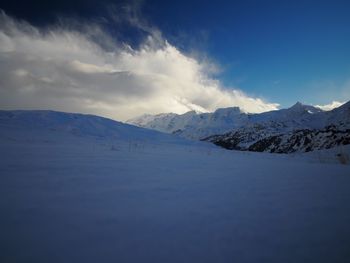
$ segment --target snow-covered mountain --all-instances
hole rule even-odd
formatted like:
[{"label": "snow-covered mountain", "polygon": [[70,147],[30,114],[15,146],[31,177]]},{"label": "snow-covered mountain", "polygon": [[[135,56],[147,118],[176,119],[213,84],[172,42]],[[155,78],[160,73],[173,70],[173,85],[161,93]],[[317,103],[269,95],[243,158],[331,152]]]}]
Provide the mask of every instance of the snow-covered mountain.
[{"label": "snow-covered mountain", "polygon": [[[175,134],[181,137],[210,141],[229,149],[263,151],[268,151],[283,152],[276,148],[260,147],[279,135],[279,148],[287,152],[285,143],[289,145],[296,138],[300,138],[301,134],[308,134],[312,141],[297,149],[295,146],[293,151],[309,151],[315,149],[329,148],[333,146],[347,144],[347,134],[350,127],[350,102],[347,103],[331,111],[324,111],[316,107],[298,102],[290,108],[255,114],[244,113],[238,107],[219,109],[212,113],[204,113],[198,114],[193,111],[181,115],[173,114],[162,114],[153,116],[147,115],[129,121],[129,123],[143,127],[160,131]],[[332,127],[333,139],[327,137],[328,132],[328,127]],[[255,144],[260,146],[258,147],[252,146]],[[304,138],[306,142],[310,139]]]},{"label": "snow-covered mountain", "polygon": [[[157,131],[138,127],[97,116],[49,111],[0,111],[0,137],[9,136],[14,140],[27,140],[21,137],[21,129],[25,129],[31,140],[35,139],[39,140],[51,133],[53,138],[67,134],[80,137],[93,137],[99,139],[130,141],[146,141],[161,143],[181,143],[188,144],[181,137],[199,140],[204,140],[229,149],[274,152],[283,152],[287,153],[297,151],[304,152],[319,149],[326,149],[336,146],[350,144],[350,101],[340,107],[331,111],[323,111],[314,107],[297,103],[290,108],[258,114],[246,114],[236,107],[232,108],[219,109],[212,113],[205,113],[199,114],[193,111],[180,115],[174,114],[146,115],[132,123],[148,128],[159,130]],[[180,136],[173,136],[158,131],[164,131]]]},{"label": "snow-covered mountain", "polygon": [[343,123],[342,128],[350,128],[349,113],[347,110],[349,107],[349,103],[342,106],[337,109],[327,112],[315,107],[298,102],[290,108],[255,114],[251,114],[243,112],[237,107],[218,109],[212,113],[202,113],[198,114],[193,111],[181,115],[170,113],[171,114],[146,115],[127,121],[128,123],[142,127],[168,133],[174,133],[182,137],[193,139],[202,139],[213,135],[222,134],[244,128],[255,128],[267,130],[270,133],[276,133],[289,132],[298,129],[320,129],[328,125]]},{"label": "snow-covered mountain", "polygon": [[284,133],[276,134],[270,133],[264,129],[260,130],[253,130],[243,129],[230,133],[208,137],[205,140],[213,143],[227,149],[234,150],[255,151],[259,152],[282,153],[305,152],[332,148],[338,146],[350,144],[350,129],[344,130],[339,130],[336,126],[332,125],[319,130],[310,130],[308,129],[296,130]]},{"label": "snow-covered mountain", "polygon": [[[280,153],[303,152],[322,149],[326,149],[341,145],[345,145],[350,144],[350,101],[336,109],[326,112],[319,111],[311,113],[309,109],[298,104],[289,109],[279,111],[279,114],[269,120],[258,123],[258,122],[232,130],[231,132],[220,135],[215,135],[207,137],[203,140],[209,141],[228,149],[274,152]],[[262,119],[266,119],[266,115],[277,114],[272,112],[271,113],[261,114],[258,116],[265,115]]]},{"label": "snow-covered mountain", "polygon": [[182,137],[193,139],[198,139],[212,135],[227,132],[235,128],[246,124],[249,120],[249,115],[243,112],[237,107],[233,107],[229,108],[225,108],[219,109],[212,113],[196,113],[194,110],[181,115],[172,113],[168,114],[161,114],[152,116],[148,115],[144,115],[127,121],[127,123],[141,127],[142,127],[168,133],[174,133]]},{"label": "snow-covered mountain", "polygon": [[350,130],[337,130],[335,126],[328,126],[324,129],[318,130],[299,130],[291,132],[286,134],[282,134],[275,136],[270,136],[258,141],[249,147],[248,150],[252,151],[267,152],[284,153],[303,152],[307,152],[315,150],[319,150],[328,149],[339,146],[344,145],[350,144]]}]

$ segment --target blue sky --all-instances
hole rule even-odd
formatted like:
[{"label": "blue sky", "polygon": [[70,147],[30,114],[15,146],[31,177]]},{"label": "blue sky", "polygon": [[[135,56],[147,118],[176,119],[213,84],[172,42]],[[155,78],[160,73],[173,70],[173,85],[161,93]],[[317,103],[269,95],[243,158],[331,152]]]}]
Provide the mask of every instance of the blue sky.
[{"label": "blue sky", "polygon": [[224,68],[220,78],[227,86],[235,85],[249,93],[262,96],[287,106],[298,100],[311,103],[325,103],[331,100],[350,100],[350,88],[345,86],[350,79],[350,1],[214,1],[210,4],[201,4],[201,1],[196,1],[191,4],[186,4],[186,0],[153,8],[153,21],[165,32],[172,36],[184,34],[190,38],[184,48],[192,48],[197,46],[217,61]]},{"label": "blue sky", "polygon": [[90,20],[101,24],[114,37],[122,40],[133,46],[137,46],[144,36],[142,30],[135,29],[125,24],[121,25],[114,23],[119,11],[128,6],[132,7],[137,16],[148,25],[158,29],[169,43],[185,54],[201,59],[205,58],[217,64],[220,69],[214,77],[223,83],[225,89],[238,88],[250,96],[263,98],[267,101],[280,103],[281,107],[287,107],[299,101],[311,104],[327,104],[334,100],[345,101],[350,99],[350,1],[251,1],[160,1],[156,0],[134,1],[115,1],[111,0],[99,1],[53,1],[45,4],[35,1],[23,1],[23,6],[16,3],[3,3],[0,7],[11,16],[26,20],[39,28],[56,23],[58,18],[66,17]]}]

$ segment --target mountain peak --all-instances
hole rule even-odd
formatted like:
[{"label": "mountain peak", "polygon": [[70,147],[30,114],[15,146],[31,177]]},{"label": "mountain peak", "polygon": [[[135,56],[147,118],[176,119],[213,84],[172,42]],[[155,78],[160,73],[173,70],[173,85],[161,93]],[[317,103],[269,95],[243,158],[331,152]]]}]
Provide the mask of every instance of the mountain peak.
[{"label": "mountain peak", "polygon": [[291,109],[294,108],[303,108],[304,106],[308,106],[301,103],[302,102],[297,101],[294,105],[290,107]]},{"label": "mountain peak", "polygon": [[319,112],[322,112],[322,110],[313,106],[309,105],[306,105],[298,101],[293,106],[288,109],[289,111],[298,112],[307,112],[311,114]]},{"label": "mountain peak", "polygon": [[215,110],[214,114],[226,114],[224,115],[231,114],[238,114],[242,113],[241,109],[238,107],[229,107],[227,108],[219,108]]},{"label": "mountain peak", "polygon": [[190,110],[192,111],[189,111],[185,113],[182,114],[182,116],[186,116],[186,117],[198,115],[200,113],[198,113],[194,110]]}]

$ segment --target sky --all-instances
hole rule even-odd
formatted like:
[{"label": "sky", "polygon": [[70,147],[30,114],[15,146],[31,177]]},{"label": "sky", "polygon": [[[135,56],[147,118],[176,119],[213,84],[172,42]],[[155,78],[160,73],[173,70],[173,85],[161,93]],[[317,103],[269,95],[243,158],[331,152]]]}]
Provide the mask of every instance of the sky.
[{"label": "sky", "polygon": [[165,1],[151,0],[137,1],[90,0],[50,1],[29,0],[20,2],[8,1],[0,4],[2,12],[0,20],[0,109],[52,109],[96,114],[120,120],[125,120],[146,113],[176,112],[181,113],[191,110],[206,112],[221,107],[238,106],[245,112],[260,112],[289,107],[297,101],[307,104],[318,105],[328,110],[350,99],[350,1],[260,1],[256,0],[234,1]]}]

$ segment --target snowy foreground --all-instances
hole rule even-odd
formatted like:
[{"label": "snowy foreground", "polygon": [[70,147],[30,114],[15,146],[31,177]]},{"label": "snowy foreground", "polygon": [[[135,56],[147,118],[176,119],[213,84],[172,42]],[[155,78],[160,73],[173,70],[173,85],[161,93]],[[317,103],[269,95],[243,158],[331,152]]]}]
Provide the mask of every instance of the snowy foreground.
[{"label": "snowy foreground", "polygon": [[337,164],[322,153],[299,155],[280,155],[227,151],[205,143],[195,143],[118,123],[122,131],[131,131],[118,137],[85,135],[78,129],[54,128],[44,129],[32,124],[36,121],[10,121],[4,117],[0,120],[0,262],[224,262],[350,262],[350,166]]}]

